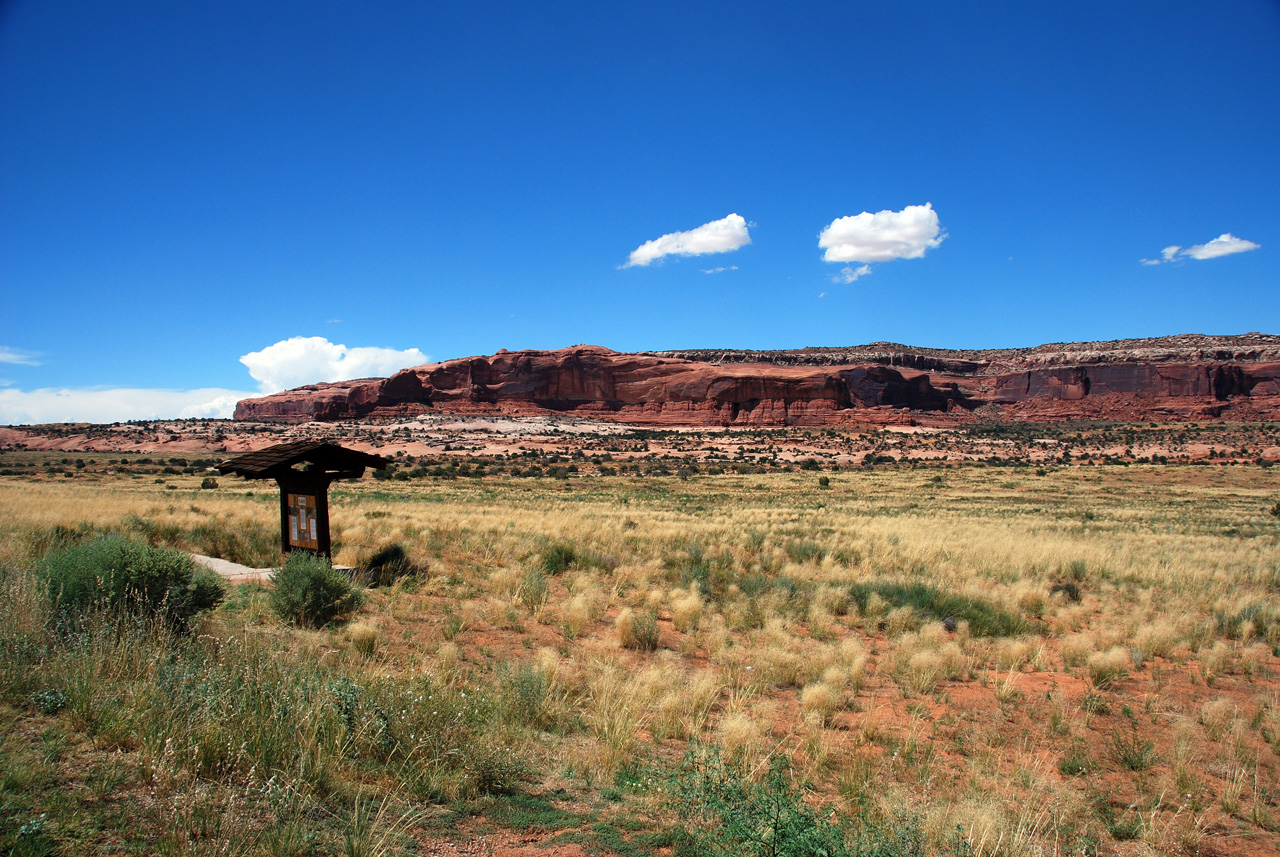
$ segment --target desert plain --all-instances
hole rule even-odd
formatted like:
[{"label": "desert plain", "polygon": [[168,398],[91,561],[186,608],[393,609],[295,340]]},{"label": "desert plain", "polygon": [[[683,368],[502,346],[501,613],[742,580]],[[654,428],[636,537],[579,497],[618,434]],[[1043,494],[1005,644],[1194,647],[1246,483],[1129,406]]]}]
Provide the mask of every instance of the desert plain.
[{"label": "desert plain", "polygon": [[[820,824],[842,823],[888,853],[1061,854],[1276,854],[1280,791],[1280,437],[1273,423],[974,422],[960,427],[656,428],[559,416],[429,415],[372,423],[181,421],[5,429],[0,455],[4,756],[5,846],[17,853],[252,853],[595,854],[704,853],[733,820],[706,795],[739,801],[761,795]],[[388,547],[401,552],[403,577],[373,589],[352,617],[314,630],[285,624],[269,608],[269,586],[240,585],[188,635],[100,623],[68,638],[48,629],[47,604],[29,570],[62,547],[110,533],[261,568],[280,562],[275,486],[218,475],[210,468],[236,452],[302,438],[331,440],[391,458],[393,466],[330,490],[335,563],[362,568]],[[716,792],[715,777],[728,775],[737,792]]]}]

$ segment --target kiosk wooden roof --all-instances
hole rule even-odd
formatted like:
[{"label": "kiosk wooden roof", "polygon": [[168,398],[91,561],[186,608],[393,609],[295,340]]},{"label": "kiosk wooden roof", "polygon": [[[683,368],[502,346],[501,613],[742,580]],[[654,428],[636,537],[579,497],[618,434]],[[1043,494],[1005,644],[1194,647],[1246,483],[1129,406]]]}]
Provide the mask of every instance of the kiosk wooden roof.
[{"label": "kiosk wooden roof", "polygon": [[336,444],[307,441],[296,441],[276,445],[229,459],[216,467],[223,475],[236,474],[248,479],[276,479],[282,476],[293,476],[302,473],[327,476],[331,479],[359,478],[367,467],[382,470],[392,463],[390,459],[378,455],[345,448]]}]

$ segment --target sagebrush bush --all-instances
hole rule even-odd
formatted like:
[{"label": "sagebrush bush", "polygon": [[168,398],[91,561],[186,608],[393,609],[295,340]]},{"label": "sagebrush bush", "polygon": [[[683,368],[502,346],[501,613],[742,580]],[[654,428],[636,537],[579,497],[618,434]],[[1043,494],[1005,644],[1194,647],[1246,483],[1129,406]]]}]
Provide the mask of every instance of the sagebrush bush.
[{"label": "sagebrush bush", "polygon": [[128,612],[139,616],[158,617],[175,629],[186,629],[195,615],[220,603],[225,596],[225,585],[215,573],[196,565],[188,555],[176,550],[158,547],[119,536],[106,536],[52,550],[37,568],[37,574],[46,587],[52,607],[62,621],[78,625],[89,613],[99,610]]},{"label": "sagebrush bush", "polygon": [[350,617],[365,601],[364,593],[356,589],[349,578],[342,572],[334,569],[327,558],[296,550],[289,555],[283,567],[273,573],[271,579],[275,587],[270,598],[271,607],[281,619],[295,625],[317,628]]}]

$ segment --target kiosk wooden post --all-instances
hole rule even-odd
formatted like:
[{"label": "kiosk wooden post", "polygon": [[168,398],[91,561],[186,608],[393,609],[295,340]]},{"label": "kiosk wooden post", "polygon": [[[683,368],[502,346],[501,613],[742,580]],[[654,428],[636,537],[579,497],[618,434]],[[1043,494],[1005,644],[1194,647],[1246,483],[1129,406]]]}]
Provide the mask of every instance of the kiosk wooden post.
[{"label": "kiosk wooden post", "polygon": [[302,441],[277,445],[230,459],[217,467],[221,474],[237,474],[247,479],[274,479],[280,490],[281,544],[284,555],[296,550],[308,551],[331,557],[331,548],[327,492],[330,484],[336,480],[361,478],[367,466],[382,470],[391,463],[389,459],[332,444]]}]

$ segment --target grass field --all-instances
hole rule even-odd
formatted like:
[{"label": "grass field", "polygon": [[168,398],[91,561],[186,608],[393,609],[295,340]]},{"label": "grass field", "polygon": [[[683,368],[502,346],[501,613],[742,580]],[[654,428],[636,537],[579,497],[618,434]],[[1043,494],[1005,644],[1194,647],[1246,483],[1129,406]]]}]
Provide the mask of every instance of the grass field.
[{"label": "grass field", "polygon": [[926,847],[996,855],[1091,853],[1278,853],[1280,788],[1280,469],[1254,466],[877,466],[833,471],[645,477],[425,479],[337,484],[330,493],[336,562],[359,566],[387,545],[402,545],[418,574],[373,591],[353,622],[312,632],[286,626],[271,614],[261,587],[242,586],[189,637],[102,621],[73,638],[54,630],[30,571],[48,550],[107,531],[263,566],[278,550],[275,490],[223,477],[217,489],[200,489],[202,473],[166,473],[163,483],[129,474],[0,476],[1,613],[0,848],[20,853],[451,853],[445,843],[553,844],[557,853],[700,853],[728,824],[676,785],[711,754],[738,779],[777,791],[780,758],[800,809],[893,839],[912,829]]}]

